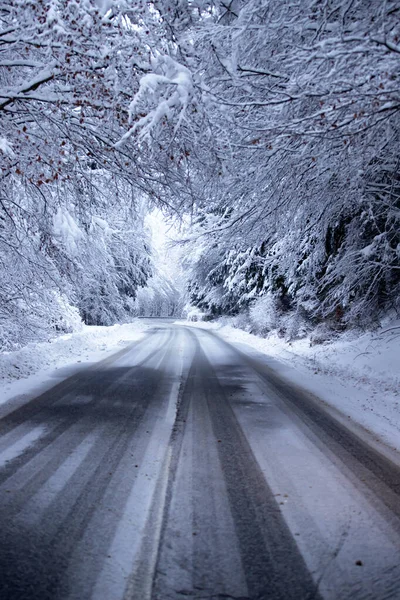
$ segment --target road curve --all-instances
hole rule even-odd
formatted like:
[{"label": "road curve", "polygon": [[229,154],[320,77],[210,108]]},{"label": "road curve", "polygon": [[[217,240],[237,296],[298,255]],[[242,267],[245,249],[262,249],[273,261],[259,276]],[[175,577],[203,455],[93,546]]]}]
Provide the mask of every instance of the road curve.
[{"label": "road curve", "polygon": [[400,467],[391,455],[378,449],[329,413],[317,399],[279,377],[265,358],[231,346],[209,331],[160,322],[139,342],[102,362],[80,371],[38,397],[18,407],[9,402],[0,412],[0,600],[177,600],[181,599],[290,600],[377,600],[400,599]]}]

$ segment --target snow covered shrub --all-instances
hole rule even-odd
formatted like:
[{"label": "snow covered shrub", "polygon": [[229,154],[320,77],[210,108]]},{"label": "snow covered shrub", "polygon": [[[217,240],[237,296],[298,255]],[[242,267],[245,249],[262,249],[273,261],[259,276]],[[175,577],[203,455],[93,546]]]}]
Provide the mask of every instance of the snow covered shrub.
[{"label": "snow covered shrub", "polygon": [[286,337],[288,341],[295,340],[293,339],[306,337],[312,330],[313,326],[312,320],[307,310],[301,305],[299,305],[296,310],[289,313],[285,319],[286,323]]},{"label": "snow covered shrub", "polygon": [[250,332],[252,329],[252,324],[250,319],[249,312],[246,310],[233,317],[232,318],[230,324],[235,328]]},{"label": "snow covered shrub", "polygon": [[316,345],[321,344],[332,341],[334,339],[338,336],[338,330],[332,326],[332,324],[325,322],[317,325],[313,331],[310,336],[310,345]]},{"label": "snow covered shrub", "polygon": [[53,326],[56,332],[70,333],[81,330],[83,326],[82,320],[78,310],[75,306],[71,305],[66,296],[55,291],[55,301],[59,311],[59,316],[53,319]]},{"label": "snow covered shrub", "polygon": [[196,307],[192,307],[187,312],[186,318],[189,321],[195,322],[204,320],[204,314],[200,309]]},{"label": "snow covered shrub", "polygon": [[0,310],[0,350],[4,351],[16,349],[39,339],[49,339],[59,333],[67,333],[78,330],[83,326],[77,309],[71,306],[66,298],[55,291],[40,289],[36,291],[25,292],[24,296],[12,302],[8,303],[7,312]]},{"label": "snow covered shrub", "polygon": [[256,333],[265,334],[273,330],[278,328],[279,322],[279,316],[277,308],[277,301],[272,294],[268,293],[254,301],[250,307],[249,312],[250,321],[252,326],[252,330]]},{"label": "snow covered shrub", "polygon": [[249,311],[250,330],[254,333],[258,334],[265,335],[272,331],[276,331],[281,337],[285,337],[288,340],[304,337],[312,331],[312,321],[308,312],[304,306],[300,305],[294,310],[289,310],[279,296],[269,293],[254,301],[251,305]]}]

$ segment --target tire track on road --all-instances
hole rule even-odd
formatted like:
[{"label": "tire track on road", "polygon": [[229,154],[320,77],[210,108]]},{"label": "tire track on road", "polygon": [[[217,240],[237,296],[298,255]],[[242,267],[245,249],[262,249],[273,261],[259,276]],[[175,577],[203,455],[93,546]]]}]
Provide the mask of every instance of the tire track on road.
[{"label": "tire track on road", "polygon": [[[157,361],[157,371],[168,353],[173,332],[168,332],[167,336],[162,336],[160,345],[134,367],[108,369],[105,373],[90,373],[86,382],[81,376],[72,380],[77,386],[75,395],[87,395],[85,391],[100,392],[100,398],[78,407],[70,405],[74,394],[58,396],[53,394],[49,408],[42,405],[51,397],[48,392],[34,404],[35,424],[42,417],[46,422],[49,411],[59,412],[61,423],[38,443],[9,465],[4,482],[7,486],[18,481],[20,487],[13,493],[7,493],[3,484],[1,497],[0,572],[0,596],[3,600],[34,599],[47,600],[69,596],[70,591],[65,576],[72,554],[98,509],[104,496],[112,483],[118,493],[115,504],[121,510],[135,478],[135,470],[132,464],[129,472],[119,466],[139,461],[145,451],[149,436],[135,437],[135,433],[145,423],[150,427],[163,403],[165,386],[169,378],[167,373],[161,370],[161,376],[154,376],[152,368],[143,366]],[[67,487],[61,486],[41,517],[35,516],[35,525],[22,523],[18,513],[28,506],[33,496],[42,490],[50,478],[54,476],[76,446],[94,433],[96,437],[94,444],[72,474]],[[111,539],[103,536],[95,553],[91,573],[85,573],[88,580],[95,578],[106,556],[106,549]],[[108,519],[108,529],[110,536],[118,521],[118,509],[113,519]],[[22,407],[18,412],[18,420],[22,418]],[[28,416],[32,416],[32,407],[28,407]],[[5,418],[12,421],[14,414]],[[65,406],[57,406],[60,400]]]},{"label": "tire track on road", "polygon": [[[271,491],[235,416],[215,372],[194,336],[196,351],[180,404],[173,439],[171,469],[152,596],[153,600],[175,600],[179,598],[238,598],[254,600],[303,600],[320,598],[317,589]],[[188,436],[193,435],[192,484],[184,472],[184,462],[188,460]],[[231,518],[227,518],[223,527],[218,513],[222,505],[231,513]],[[238,570],[238,556],[245,581],[245,589],[239,579],[232,585]],[[216,475],[221,474],[226,495],[221,504],[220,494],[221,486]],[[214,451],[218,455],[217,466],[206,456]],[[204,460],[213,471],[207,477],[202,464]],[[222,571],[217,556],[226,558]],[[185,581],[189,588],[176,585],[179,580]],[[191,507],[178,499],[190,498]],[[225,527],[225,538],[218,533]],[[204,444],[212,444],[212,450]]]},{"label": "tire track on road", "polygon": [[[248,355],[219,337],[208,331],[203,331],[215,341],[235,354],[249,368],[256,374],[267,396],[273,394],[281,404],[286,413],[298,419],[309,436],[325,454],[328,448],[338,460],[357,478],[359,485],[369,496],[370,500],[386,519],[390,520],[392,526],[400,534],[400,465],[395,463],[343,424],[318,403],[318,399],[312,394],[279,376],[275,371],[261,360]],[[394,519],[389,515],[387,510],[382,511],[376,499],[380,500],[388,508]]]}]

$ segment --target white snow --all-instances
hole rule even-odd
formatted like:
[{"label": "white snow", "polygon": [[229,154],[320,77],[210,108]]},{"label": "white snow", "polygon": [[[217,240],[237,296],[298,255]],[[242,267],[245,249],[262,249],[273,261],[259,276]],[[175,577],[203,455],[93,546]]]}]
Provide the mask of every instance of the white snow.
[{"label": "white snow", "polygon": [[188,325],[214,330],[231,344],[246,344],[245,351],[255,350],[269,356],[268,365],[276,370],[283,377],[313,393],[329,408],[333,409],[340,418],[345,419],[349,426],[361,427],[372,440],[400,451],[400,321],[395,321],[378,331],[358,335],[350,333],[333,342],[315,345],[311,345],[308,338],[302,339],[288,343],[274,334],[265,339],[227,325],[223,320],[216,323],[188,323]]},{"label": "white snow", "polygon": [[47,342],[32,343],[17,351],[0,353],[0,405],[13,397],[44,391],[57,383],[54,378],[62,379],[68,376],[82,364],[96,362],[119,350],[125,346],[142,338],[149,325],[140,319],[128,324],[107,327],[95,326],[84,326],[80,332],[60,336]]},{"label": "white snow", "polygon": [[15,154],[9,141],[4,137],[0,137],[0,151],[7,155],[11,157],[15,157]]},{"label": "white snow", "polygon": [[80,240],[84,238],[83,232],[80,229],[72,215],[64,208],[59,207],[53,218],[53,233],[63,244],[72,255],[76,255],[78,251],[77,244]]},{"label": "white snow", "polygon": [[138,119],[115,145],[117,149],[126,142],[136,131],[140,130],[139,138],[148,138],[152,132],[164,118],[169,119],[173,118],[175,110],[179,113],[175,127],[175,131],[178,129],[185,115],[191,96],[193,88],[192,76],[188,69],[167,55],[158,54],[152,61],[153,70],[158,72],[148,73],[140,79],[138,91],[131,102],[129,108],[129,123],[131,123],[138,112],[138,107],[150,100],[155,106],[144,115]]},{"label": "white snow", "polygon": [[0,466],[2,467],[6,465],[7,463],[23,453],[28,447],[32,445],[35,441],[39,439],[45,430],[44,426],[41,425],[29,430],[23,437],[19,439],[14,443],[4,449],[0,454]]},{"label": "white snow", "polygon": [[92,227],[99,227],[106,234],[112,233],[113,231],[110,227],[107,221],[97,216],[92,216]]}]

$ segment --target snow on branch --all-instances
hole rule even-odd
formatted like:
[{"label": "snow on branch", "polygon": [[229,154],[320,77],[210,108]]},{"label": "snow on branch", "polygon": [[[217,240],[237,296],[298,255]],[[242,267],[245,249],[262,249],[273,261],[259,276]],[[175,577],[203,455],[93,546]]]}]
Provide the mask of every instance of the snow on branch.
[{"label": "snow on branch", "polygon": [[189,70],[169,56],[159,55],[153,61],[154,72],[147,74],[141,78],[139,88],[129,107],[129,123],[135,122],[115,146],[120,148],[137,130],[141,139],[149,138],[150,135],[164,119],[176,119],[175,132],[179,128],[185,115],[193,90],[192,76]]},{"label": "snow on branch", "polygon": [[15,154],[9,141],[4,137],[0,137],[0,151],[4,154],[9,156],[13,158]]}]

